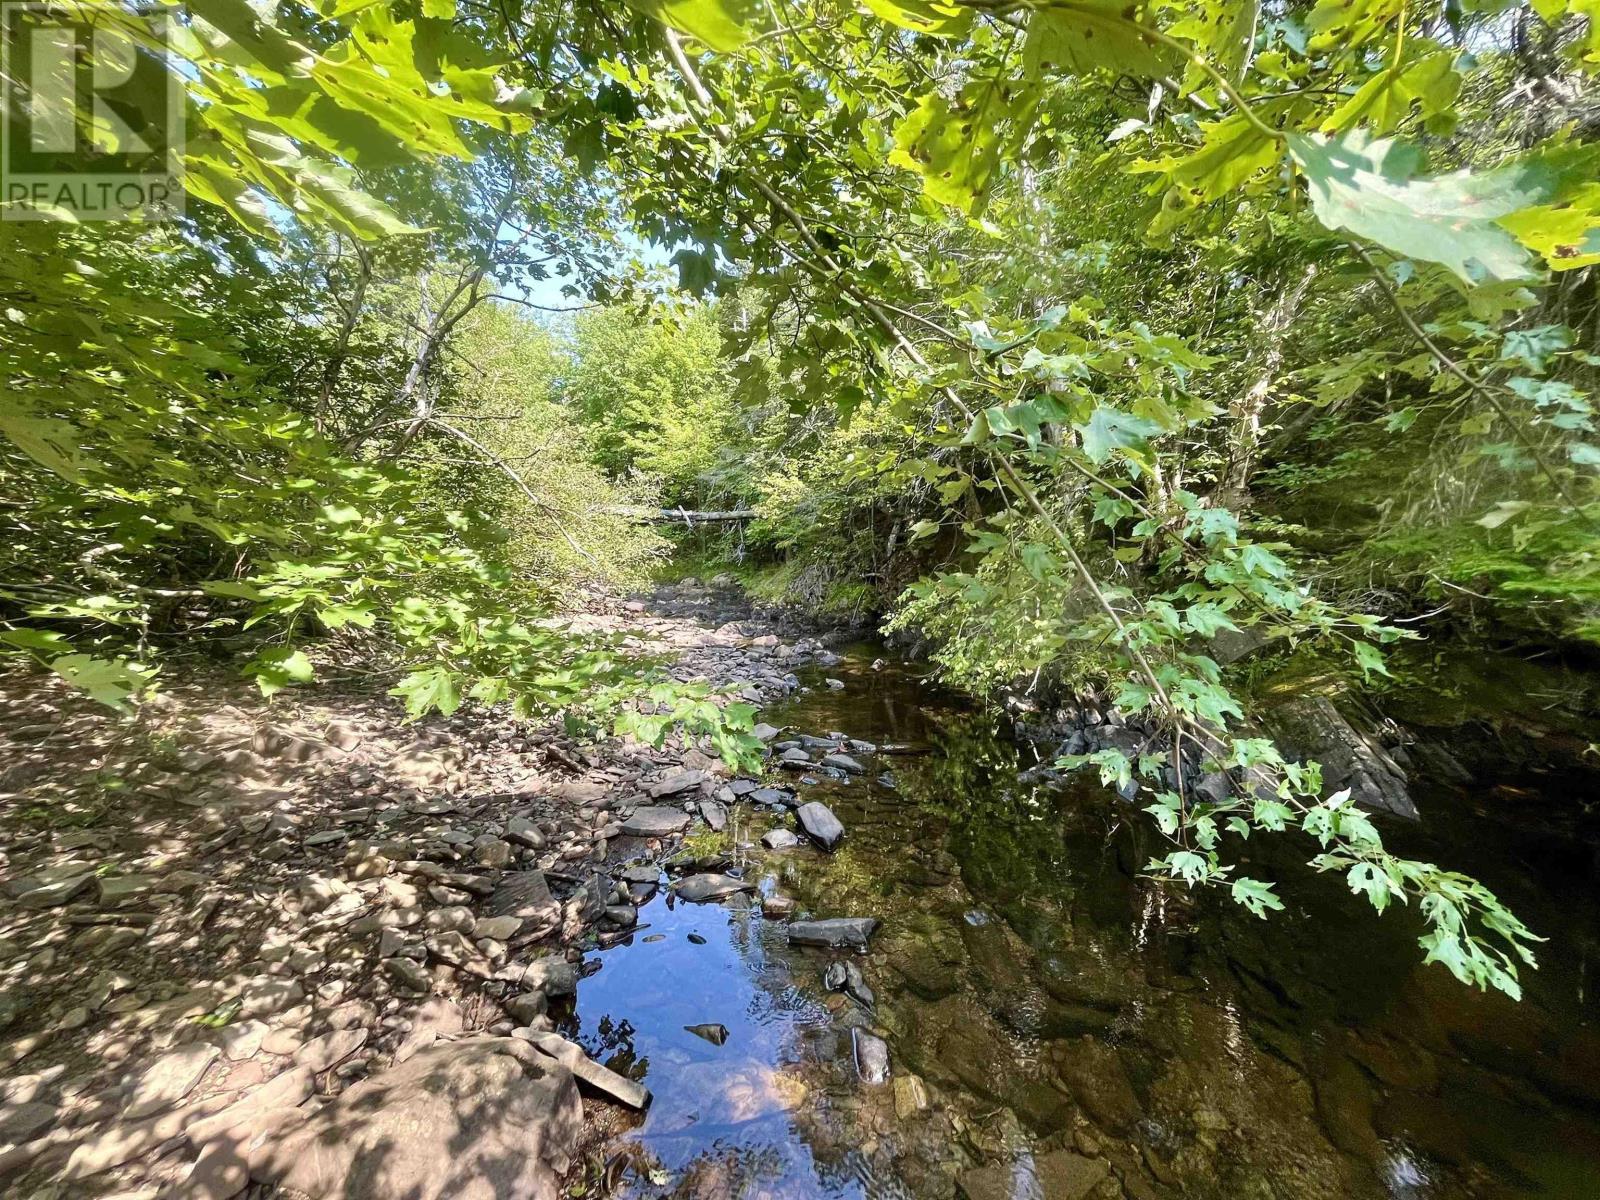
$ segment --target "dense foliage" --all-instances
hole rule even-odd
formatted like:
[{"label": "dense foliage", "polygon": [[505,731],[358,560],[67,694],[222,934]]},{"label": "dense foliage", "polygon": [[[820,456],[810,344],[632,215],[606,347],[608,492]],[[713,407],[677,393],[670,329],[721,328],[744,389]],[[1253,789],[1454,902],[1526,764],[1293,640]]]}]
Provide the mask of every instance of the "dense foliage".
[{"label": "dense foliage", "polygon": [[[627,669],[528,615],[587,562],[599,575],[636,571],[652,547],[602,516],[650,494],[668,504],[750,503],[754,546],[789,556],[788,581],[815,601],[855,609],[905,593],[895,620],[934,636],[940,664],[973,688],[1031,675],[1106,687],[1124,717],[1154,731],[1143,754],[1093,756],[1107,779],[1140,786],[1173,848],[1149,868],[1190,885],[1218,884],[1258,914],[1282,905],[1270,886],[1235,870],[1242,839],[1296,827],[1377,908],[1414,901],[1428,924],[1424,949],[1463,980],[1512,992],[1532,935],[1474,880],[1389,854],[1371,821],[1257,733],[1210,647],[1219,632],[1318,644],[1371,676],[1417,601],[1468,595],[1492,617],[1570,639],[1594,638],[1596,497],[1593,416],[1600,212],[1592,73],[1600,61],[1600,25],[1586,4],[1289,3],[1062,0],[651,0],[490,8],[436,1],[257,8],[202,0],[178,43],[190,111],[191,220],[163,231],[30,226],[0,247],[6,298],[7,641],[113,701],[138,689],[163,635],[194,621],[224,637],[271,631],[252,659],[266,688],[306,679],[305,628],[371,627],[400,646],[413,708],[514,699],[526,713],[616,696]],[[715,308],[641,317],[629,236],[667,248],[685,293],[721,297]],[[569,347],[551,351],[499,306],[534,307],[552,279],[615,308],[578,317]],[[658,702],[710,730],[715,707],[659,694]],[[1244,781],[1232,795],[1196,792],[1194,780],[1222,768]],[[127,36],[154,48],[153,26],[130,7]]]}]

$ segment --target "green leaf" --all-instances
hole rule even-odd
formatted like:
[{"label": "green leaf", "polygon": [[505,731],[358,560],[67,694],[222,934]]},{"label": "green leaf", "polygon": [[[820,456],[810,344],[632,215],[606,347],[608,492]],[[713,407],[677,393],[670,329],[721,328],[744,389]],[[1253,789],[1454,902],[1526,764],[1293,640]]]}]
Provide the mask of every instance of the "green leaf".
[{"label": "green leaf", "polygon": [[0,431],[31,459],[70,482],[83,483],[86,471],[95,464],[79,449],[80,431],[69,421],[40,413],[37,399],[9,386],[0,407]]},{"label": "green leaf", "polygon": [[1372,133],[1382,135],[1390,133],[1410,116],[1414,105],[1424,121],[1448,110],[1459,94],[1462,80],[1455,68],[1455,54],[1445,50],[1430,50],[1396,68],[1392,67],[1376,73],[1325,121],[1322,128],[1325,133],[1338,133],[1364,123]]},{"label": "green leaf", "polygon": [[1395,894],[1404,894],[1394,892],[1387,877],[1371,863],[1359,863],[1351,867],[1347,875],[1347,882],[1352,892],[1359,894],[1366,894],[1376,911],[1380,913],[1384,912]]},{"label": "green leaf", "polygon": [[918,172],[928,197],[968,212],[977,212],[1002,161],[1019,149],[1030,128],[1041,91],[1037,86],[1018,83],[1007,73],[970,78],[952,100],[937,91],[924,96],[912,112],[895,129],[896,148],[889,157],[890,163]]},{"label": "green leaf", "polygon": [[1085,454],[1097,465],[1106,461],[1115,450],[1143,449],[1147,438],[1163,432],[1162,426],[1151,420],[1108,407],[1098,407],[1086,425],[1073,425],[1080,437]]},{"label": "green leaf", "polygon": [[83,691],[93,700],[119,711],[127,709],[127,701],[148,683],[152,672],[122,659],[108,660],[80,653],[54,658],[49,667],[70,685]]},{"label": "green leaf", "polygon": [[703,296],[715,281],[715,270],[712,260],[707,254],[688,248],[678,249],[670,261],[678,268],[678,285],[680,289],[697,296]]},{"label": "green leaf", "polygon": [[1260,918],[1265,919],[1269,910],[1275,911],[1284,909],[1284,905],[1273,890],[1272,884],[1248,878],[1241,878],[1233,882],[1230,890],[1232,899],[1246,908]]},{"label": "green leaf", "polygon": [[461,703],[460,683],[455,673],[442,665],[412,672],[401,679],[388,693],[403,699],[409,716],[417,718],[435,710],[446,716],[453,714]]},{"label": "green leaf", "polygon": [[1068,5],[1035,8],[1030,15],[1023,57],[1024,71],[1031,77],[1056,74],[1081,74],[1102,68],[1119,74],[1157,78],[1169,73],[1179,60],[1174,51],[1146,33],[1138,21],[1139,9],[1136,5],[1098,0],[1086,0]]},{"label": "green leaf", "polygon": [[1291,154],[1308,179],[1314,212],[1323,225],[1332,230],[1346,230],[1406,258],[1441,263],[1465,281],[1524,279],[1533,274],[1529,253],[1495,220],[1541,201],[1551,189],[1552,173],[1530,164],[1513,164],[1481,174],[1467,172],[1419,178],[1420,151],[1414,146],[1387,139],[1370,140],[1359,131],[1335,138],[1293,133],[1286,135]]},{"label": "green leaf", "polygon": [[1161,172],[1181,194],[1185,203],[1196,204],[1217,200],[1233,191],[1257,173],[1278,163],[1281,156],[1280,144],[1252,122],[1235,114],[1220,121],[1199,123],[1202,142],[1198,148],[1187,154],[1170,156],[1157,160],[1140,160],[1129,168],[1131,173]]},{"label": "green leaf", "polygon": [[752,36],[754,22],[761,13],[761,5],[753,0],[627,0],[629,6],[698,40],[712,50],[725,52],[735,50]]},{"label": "green leaf", "polygon": [[52,631],[24,627],[0,632],[0,642],[22,649],[43,657],[72,653],[72,646],[64,637]]},{"label": "green leaf", "polygon": [[314,675],[313,664],[302,650],[289,647],[274,647],[260,652],[242,671],[247,676],[254,677],[263,696],[269,697],[289,686],[297,686],[310,682]]},{"label": "green leaf", "polygon": [[941,527],[940,523],[932,520],[922,520],[915,523],[911,528],[911,540],[915,541],[931,536],[939,531]]},{"label": "green leaf", "polygon": [[1392,675],[1385,663],[1383,655],[1379,648],[1367,642],[1357,641],[1352,644],[1352,653],[1365,678],[1370,679],[1374,674],[1386,676]]},{"label": "green leaf", "polygon": [[1191,631],[1204,638],[1212,638],[1219,630],[1228,629],[1236,632],[1238,628],[1221,607],[1212,603],[1199,603],[1190,606],[1184,613],[1185,622]]},{"label": "green leaf", "polygon": [[939,3],[935,0],[862,0],[868,9],[883,19],[902,28],[934,36],[955,37],[964,33],[971,24],[973,10],[954,4]]}]

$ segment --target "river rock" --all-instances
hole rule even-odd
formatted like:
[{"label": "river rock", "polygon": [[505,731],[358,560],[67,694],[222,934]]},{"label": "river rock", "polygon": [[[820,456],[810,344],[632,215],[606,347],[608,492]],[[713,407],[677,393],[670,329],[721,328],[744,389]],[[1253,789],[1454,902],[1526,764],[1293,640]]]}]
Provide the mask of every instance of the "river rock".
[{"label": "river rock", "polygon": [[311,1040],[295,1051],[293,1058],[296,1065],[306,1067],[315,1074],[328,1070],[342,1062],[367,1042],[367,1031],[363,1028],[351,1028],[333,1031]]},{"label": "river rock", "polygon": [[831,991],[842,991],[856,999],[870,1009],[875,1003],[875,994],[866,983],[859,966],[853,961],[844,960],[831,963],[826,970],[824,976],[824,984]]},{"label": "river rock", "polygon": [[701,902],[718,899],[740,892],[753,890],[754,886],[751,882],[721,874],[707,873],[687,877],[679,881],[674,888],[675,893],[682,899],[693,902]]},{"label": "river rock", "polygon": [[966,1200],[1010,1200],[1018,1196],[1036,1197],[1040,1200],[1085,1200],[1110,1173],[1109,1163],[1102,1159],[1092,1159],[1068,1150],[1058,1150],[1030,1160],[1026,1157],[967,1170],[956,1180]]},{"label": "river rock", "polygon": [[675,771],[649,787],[649,792],[652,797],[657,799],[682,793],[699,787],[707,776],[706,771],[698,769],[688,769]]},{"label": "river rock", "polygon": [[649,1090],[642,1085],[595,1062],[577,1045],[554,1033],[519,1031],[519,1036],[566,1068],[581,1081],[632,1108],[641,1109],[647,1108],[652,1098]]},{"label": "river rock", "polygon": [[90,886],[96,876],[90,871],[64,877],[23,892],[17,898],[17,903],[22,907],[40,909],[64,905]]},{"label": "river rock", "polygon": [[838,948],[850,948],[865,952],[870,937],[876,932],[880,923],[876,917],[847,917],[793,922],[787,928],[787,938],[791,944]]},{"label": "river rock", "polygon": [[798,836],[788,829],[779,828],[768,831],[761,839],[763,845],[770,850],[781,850],[791,848],[799,844],[800,840]]},{"label": "river rock", "polygon": [[505,1005],[506,1011],[519,1026],[528,1026],[547,1012],[548,1000],[544,992],[536,990],[520,994],[507,1001]]},{"label": "river rock", "polygon": [[217,1113],[189,1121],[182,1131],[194,1145],[201,1146],[228,1130],[250,1122],[260,1113],[277,1109],[297,1107],[311,1096],[314,1084],[313,1072],[304,1067],[296,1067],[279,1074]]},{"label": "river rock", "polygon": [[549,996],[558,998],[575,995],[578,977],[576,966],[564,959],[552,955],[524,963],[516,964],[502,970],[495,975],[496,980],[513,983],[525,988],[541,990]]},{"label": "river rock", "polygon": [[930,1102],[925,1083],[919,1076],[912,1074],[901,1074],[894,1077],[894,1102],[897,1117],[903,1121],[914,1115],[927,1109]]},{"label": "river rock", "polygon": [[778,737],[781,731],[776,727],[763,722],[755,725],[751,731],[752,736],[765,743],[769,743]]},{"label": "river rock", "polygon": [[890,1072],[888,1044],[880,1038],[864,1030],[857,1028],[852,1030],[854,1045],[855,1060],[858,1072],[863,1081],[873,1085],[888,1082]]},{"label": "river rock", "polygon": [[715,832],[720,832],[725,828],[727,820],[727,811],[723,804],[713,799],[705,799],[700,802],[699,807],[700,812],[709,827]]},{"label": "river rock", "polygon": [[508,874],[502,877],[486,905],[486,915],[493,917],[515,917],[525,921],[548,919],[553,916],[557,908],[544,873],[536,869]]},{"label": "river rock", "polygon": [[479,918],[474,922],[472,936],[477,939],[490,939],[503,942],[516,934],[523,924],[523,919],[515,916],[496,916]]},{"label": "river rock", "polygon": [[122,1114],[124,1120],[138,1120],[169,1108],[188,1095],[220,1052],[217,1046],[205,1043],[193,1043],[164,1055],[146,1068],[130,1084],[128,1102]]},{"label": "river rock", "polygon": [[478,1037],[428,1047],[404,1063],[352,1087],[268,1149],[259,1175],[286,1191],[354,1200],[506,1200],[510,1197],[554,1200],[582,1129],[582,1107],[573,1073],[515,1038]]},{"label": "river rock", "polygon": [[659,838],[682,832],[690,822],[690,816],[681,809],[661,806],[646,806],[635,810],[622,824],[621,831],[624,835],[651,838]]},{"label": "river rock", "polygon": [[103,907],[111,907],[133,898],[141,897],[154,890],[160,880],[154,875],[124,875],[98,877],[97,884],[99,904]]},{"label": "river rock", "polygon": [[775,806],[791,806],[795,798],[794,793],[786,788],[762,787],[749,794],[753,802]]},{"label": "river rock", "polygon": [[388,975],[403,989],[413,992],[430,992],[432,986],[431,979],[427,971],[419,964],[408,958],[400,957],[394,957],[381,960],[381,965]]},{"label": "river rock", "polygon": [[546,836],[536,823],[527,817],[513,816],[506,823],[504,835],[505,839],[533,850],[543,850],[547,843]]},{"label": "river rock", "polygon": [[510,865],[514,858],[515,852],[511,844],[491,834],[482,834],[473,842],[473,851],[475,860],[479,865],[492,869],[502,869]]},{"label": "river rock", "polygon": [[842,753],[831,753],[824,756],[822,760],[823,765],[841,770],[851,774],[863,774],[866,770],[861,763],[850,755]]},{"label": "river rock", "polygon": [[842,824],[827,806],[818,801],[811,801],[796,809],[796,817],[803,831],[826,850],[833,850],[844,836],[845,831]]}]

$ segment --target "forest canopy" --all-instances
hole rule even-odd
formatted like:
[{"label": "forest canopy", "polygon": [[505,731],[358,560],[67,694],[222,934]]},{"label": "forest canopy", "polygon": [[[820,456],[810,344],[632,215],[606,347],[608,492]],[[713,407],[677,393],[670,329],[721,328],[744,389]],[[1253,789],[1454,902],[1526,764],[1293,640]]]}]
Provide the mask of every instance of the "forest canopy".
[{"label": "forest canopy", "polygon": [[[650,665],[547,619],[585,583],[637,581],[665,549],[629,512],[651,506],[753,510],[723,547],[766,564],[770,592],[917,631],[947,678],[977,692],[1020,681],[1105,692],[1123,719],[1162,731],[1137,756],[1104,749],[1087,765],[1136,794],[1172,845],[1149,870],[1192,886],[1217,884],[1258,915],[1283,906],[1271,885],[1236,870],[1247,837],[1295,829],[1377,909],[1414,903],[1428,924],[1422,948],[1466,982],[1514,993],[1533,935],[1471,878],[1389,853],[1371,819],[1260,733],[1217,639],[1314,646],[1358,682],[1382,678],[1390,645],[1455,623],[1576,647],[1600,641],[1594,383],[1600,314],[1600,20],[1589,3],[1242,2],[649,0],[478,5],[470,0],[95,6],[63,4],[164,69],[185,105],[184,212],[171,220],[90,224],[48,209],[3,225],[0,644],[115,707],[133,703],[195,647],[237,663],[267,692],[312,682],[331,642],[376,652],[412,713],[508,703],[523,717],[565,712],[655,737],[678,724],[736,760],[753,752],[749,708],[663,683]],[[133,128],[162,120],[162,90],[130,88],[118,101]],[[1220,770],[1244,781],[1229,794],[1196,786]]]}]

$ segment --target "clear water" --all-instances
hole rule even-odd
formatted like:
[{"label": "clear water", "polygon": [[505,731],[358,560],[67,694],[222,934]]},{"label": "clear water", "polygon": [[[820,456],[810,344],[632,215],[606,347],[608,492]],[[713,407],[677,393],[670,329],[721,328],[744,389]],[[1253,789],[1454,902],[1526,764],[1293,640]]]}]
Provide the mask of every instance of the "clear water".
[{"label": "clear water", "polygon": [[[1249,873],[1279,880],[1294,910],[1263,923],[1217,897],[1171,893],[1137,875],[1157,844],[1142,819],[1089,783],[1039,787],[1019,783],[1019,753],[986,715],[922,685],[905,666],[870,671],[871,647],[828,673],[848,681],[844,692],[818,687],[765,714],[775,725],[922,747],[921,755],[870,758],[867,778],[801,789],[832,806],[849,832],[837,853],[748,849],[781,816],[741,805],[728,844],[734,868],[817,916],[874,915],[884,924],[860,964],[878,1000],[871,1012],[822,985],[833,952],[794,949],[754,903],[679,905],[662,894],[643,908],[632,939],[591,956],[600,966],[581,986],[570,1026],[596,1057],[645,1081],[656,1096],[649,1112],[610,1144],[620,1194],[645,1197],[946,1197],[972,1168],[999,1163],[1002,1195],[1040,1196],[1034,1164],[1063,1148],[1109,1165],[1092,1196],[1439,1198],[1600,1197],[1600,1045],[1587,976],[1600,927],[1594,850],[1584,836],[1541,819],[1542,810],[1578,811],[1568,790],[1583,782],[1552,777],[1481,779],[1460,792],[1420,790],[1424,826],[1393,833],[1405,851],[1479,873],[1549,940],[1522,1004],[1466,991],[1438,967],[1421,967],[1409,913],[1376,918],[1335,880],[1316,877],[1268,840],[1250,847]],[[894,1081],[873,1087],[857,1075],[852,1028],[874,1029],[889,1042]],[[727,1027],[722,1046],[684,1029],[705,1022]],[[922,1080],[930,1105],[919,1108],[909,1076]]]}]

